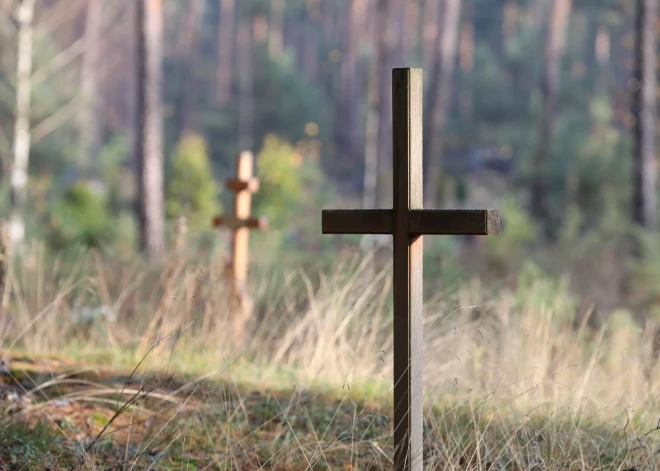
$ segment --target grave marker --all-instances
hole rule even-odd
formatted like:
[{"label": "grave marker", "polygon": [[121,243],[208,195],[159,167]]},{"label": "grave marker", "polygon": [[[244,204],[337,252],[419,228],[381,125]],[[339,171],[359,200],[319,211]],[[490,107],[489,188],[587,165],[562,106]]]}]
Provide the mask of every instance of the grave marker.
[{"label": "grave marker", "polygon": [[236,178],[226,181],[226,188],[235,192],[234,205],[234,214],[230,216],[217,216],[213,222],[214,227],[228,227],[231,231],[231,257],[228,263],[229,273],[232,284],[232,303],[233,311],[236,315],[234,319],[234,330],[235,338],[240,341],[243,337],[244,324],[252,314],[252,301],[247,290],[247,282],[249,247],[249,229],[263,230],[267,229],[267,221],[263,218],[251,218],[251,206],[252,194],[257,193],[259,189],[259,180],[253,176],[254,158],[252,152],[241,152],[237,157]]},{"label": "grave marker", "polygon": [[423,469],[422,338],[423,280],[422,235],[485,235],[499,233],[499,213],[494,210],[422,210],[422,104],[423,90],[421,69],[394,69],[392,74],[393,116],[393,210],[324,210],[322,214],[322,230],[324,234],[391,234],[394,238],[393,294],[394,304],[394,471],[419,471]]}]

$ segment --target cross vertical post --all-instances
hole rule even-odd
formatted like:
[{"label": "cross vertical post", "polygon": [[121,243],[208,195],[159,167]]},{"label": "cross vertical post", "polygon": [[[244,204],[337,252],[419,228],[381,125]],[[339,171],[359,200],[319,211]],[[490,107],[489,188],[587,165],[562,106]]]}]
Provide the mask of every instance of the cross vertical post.
[{"label": "cross vertical post", "polygon": [[422,380],[423,358],[423,235],[489,235],[499,233],[500,218],[497,210],[423,210],[422,129],[422,106],[423,86],[421,69],[393,69],[393,210],[324,210],[322,214],[322,233],[327,234],[391,234],[394,238],[393,294],[394,298],[394,364],[394,471],[423,471],[423,384]]},{"label": "cross vertical post", "polygon": [[234,333],[237,340],[242,338],[245,323],[252,313],[252,303],[247,290],[247,282],[249,247],[249,229],[265,230],[268,222],[262,218],[255,219],[251,217],[251,206],[252,194],[257,192],[259,188],[259,180],[253,176],[254,158],[252,152],[242,152],[237,156],[236,177],[226,182],[226,188],[234,192],[234,216],[219,216],[214,219],[214,227],[226,226],[232,231],[231,244],[231,258],[228,263],[229,274],[232,282],[232,303],[236,316],[234,320]]},{"label": "cross vertical post", "polygon": [[422,470],[423,425],[422,396],[422,376],[423,354],[422,350],[423,254],[423,236],[410,234],[410,210],[421,209],[423,204],[422,173],[422,73],[421,69],[394,69],[392,79],[393,133],[393,158],[394,264],[393,291],[394,313],[394,460],[396,470]]}]

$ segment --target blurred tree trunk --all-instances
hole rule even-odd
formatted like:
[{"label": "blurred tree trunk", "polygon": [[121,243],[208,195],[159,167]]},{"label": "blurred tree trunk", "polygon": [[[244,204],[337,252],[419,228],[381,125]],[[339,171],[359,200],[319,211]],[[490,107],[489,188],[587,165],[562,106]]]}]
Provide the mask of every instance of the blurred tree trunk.
[{"label": "blurred tree trunk", "polygon": [[444,146],[444,130],[446,123],[448,110],[451,104],[451,89],[453,76],[455,68],[462,0],[443,0],[439,22],[442,26],[438,39],[438,58],[435,62],[431,75],[431,85],[429,91],[429,102],[430,124],[426,133],[427,139],[426,151],[427,171],[427,181],[425,185],[425,207],[433,208],[444,199],[444,178],[442,173],[443,161],[442,155]]},{"label": "blurred tree trunk", "polygon": [[470,119],[472,115],[473,105],[473,94],[472,87],[468,80],[463,79],[471,76],[474,68],[475,58],[475,48],[474,13],[474,9],[473,5],[467,5],[464,9],[464,20],[460,28],[459,53],[459,64],[461,76],[459,90],[459,109],[461,118],[464,120]]},{"label": "blurred tree trunk", "polygon": [[377,207],[390,207],[392,199],[392,83],[392,69],[396,67],[401,43],[398,26],[401,22],[403,4],[395,0],[379,0],[377,6],[377,14],[383,20],[377,33],[380,39],[378,47],[378,60],[380,65],[379,80],[379,97],[377,143]]},{"label": "blurred tree trunk", "polygon": [[611,52],[611,33],[609,27],[604,25],[601,25],[597,27],[594,39],[594,51],[595,65],[597,68],[596,91],[600,93],[607,93],[608,86],[610,81],[609,72]]},{"label": "blurred tree trunk", "polygon": [[31,141],[31,108],[33,41],[33,25],[35,0],[20,0],[17,7],[16,16],[18,31],[17,69],[16,88],[16,98],[14,140],[13,146],[14,160],[11,172],[11,217],[9,227],[10,242],[13,247],[23,242],[25,235],[25,218],[29,161]]},{"label": "blurred tree trunk", "polygon": [[506,47],[507,43],[514,38],[517,32],[518,16],[518,9],[517,0],[505,0],[503,11],[502,28],[503,45]]},{"label": "blurred tree trunk", "polygon": [[346,20],[349,25],[340,73],[340,96],[338,102],[336,132],[335,140],[337,147],[338,159],[341,163],[338,170],[341,176],[352,174],[358,158],[359,116],[361,99],[359,95],[360,91],[358,72],[358,59],[360,43],[359,39],[364,25],[367,1],[363,0],[352,0]]},{"label": "blurred tree trunk", "polygon": [[286,0],[271,0],[270,7],[270,15],[269,34],[268,47],[270,58],[276,57],[282,54],[284,49],[283,44],[284,14],[286,6]]},{"label": "blurred tree trunk", "polygon": [[[438,26],[440,17],[440,0],[426,0],[424,5],[423,35],[423,64],[424,70],[431,72],[434,68],[439,56],[438,51],[438,40],[439,30]],[[426,90],[428,90],[432,82],[430,79],[426,80]]]},{"label": "blurred tree trunk", "polygon": [[177,54],[182,62],[180,84],[181,82],[181,90],[179,112],[179,121],[180,138],[189,133],[194,133],[198,131],[198,123],[196,119],[198,112],[198,90],[195,72],[199,61],[199,54],[200,50],[199,39],[203,21],[204,9],[204,0],[189,0],[183,27],[177,47]]},{"label": "blurred tree trunk", "polygon": [[382,52],[383,37],[380,33],[386,22],[387,17],[386,10],[384,11],[380,1],[376,0],[379,5],[375,17],[375,26],[372,31],[374,38],[372,43],[376,50],[372,57],[369,67],[368,89],[367,94],[367,108],[364,155],[363,208],[368,209],[376,207],[378,191],[378,159],[379,153],[378,144],[380,112],[380,103],[382,64],[383,57]]},{"label": "blurred tree trunk", "polygon": [[420,40],[420,36],[418,33],[421,29],[421,25],[422,19],[420,13],[421,8],[420,4],[420,0],[408,0],[406,5],[404,27],[405,25],[405,33],[403,38],[403,55],[406,59],[406,63],[410,63],[413,59],[418,57],[418,48]]},{"label": "blurred tree trunk", "polygon": [[146,253],[150,260],[155,261],[161,258],[165,250],[164,227],[163,178],[164,164],[163,160],[162,107],[161,87],[162,79],[163,11],[162,0],[136,0],[136,17],[138,33],[137,44],[137,95],[138,131],[136,135],[136,152],[138,163],[139,211],[141,249]]},{"label": "blurred tree trunk", "polygon": [[253,151],[254,139],[254,83],[253,50],[253,23],[250,17],[239,20],[238,24],[237,37],[237,48],[239,91],[239,108],[238,112],[239,124],[239,134],[238,138],[240,151]]},{"label": "blurred tree trunk", "polygon": [[222,105],[228,104],[231,98],[232,75],[234,31],[235,21],[235,0],[220,0],[220,18],[218,32],[218,53],[216,77],[217,88],[216,89],[216,98],[217,104]]},{"label": "blurred tree trunk", "polygon": [[307,0],[304,23],[304,36],[302,56],[302,66],[303,72],[308,79],[315,80],[318,76],[318,60],[319,42],[320,36],[319,32],[320,24],[320,11],[315,0]]},{"label": "blurred tree trunk", "polygon": [[633,204],[633,219],[635,223],[649,230],[655,230],[657,226],[655,145],[655,116],[657,103],[656,54],[657,47],[655,30],[658,13],[658,0],[637,0],[636,25],[635,61],[633,87],[634,147]]},{"label": "blurred tree trunk", "polygon": [[81,82],[81,90],[84,102],[79,123],[79,136],[80,140],[78,160],[79,167],[84,168],[95,162],[95,158],[100,147],[101,131],[100,127],[99,90],[98,70],[100,65],[99,58],[100,58],[103,12],[103,0],[89,0],[86,13],[84,38],[85,46],[82,59]]},{"label": "blurred tree trunk", "polygon": [[561,62],[565,48],[567,23],[571,12],[572,0],[553,0],[550,21],[546,35],[545,68],[542,87],[543,101],[543,106],[538,147],[533,158],[531,201],[532,214],[540,223],[546,223],[549,216],[547,205],[547,191],[545,177],[546,167],[551,151],[559,87],[561,67]]}]

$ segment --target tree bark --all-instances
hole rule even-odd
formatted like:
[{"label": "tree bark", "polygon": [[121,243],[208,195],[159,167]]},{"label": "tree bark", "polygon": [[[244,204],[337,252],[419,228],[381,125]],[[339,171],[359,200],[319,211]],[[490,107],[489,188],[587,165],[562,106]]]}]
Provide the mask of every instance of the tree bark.
[{"label": "tree bark", "polygon": [[16,95],[16,111],[13,150],[14,156],[14,161],[11,173],[11,217],[9,225],[9,235],[12,248],[22,243],[25,237],[25,217],[27,194],[27,187],[31,138],[30,128],[31,124],[30,116],[31,112],[31,84],[33,48],[33,25],[35,0],[19,0],[16,16],[18,24],[18,41]]},{"label": "tree bark", "polygon": [[376,10],[375,28],[373,30],[377,52],[373,55],[369,69],[369,73],[367,97],[367,110],[364,155],[363,209],[375,208],[377,204],[378,184],[379,130],[381,90],[383,51],[381,30],[386,23],[387,13],[382,6]]},{"label": "tree bark", "polygon": [[218,33],[218,53],[216,79],[217,83],[216,96],[217,105],[227,105],[231,99],[232,75],[233,51],[235,16],[235,0],[220,0],[220,17]]},{"label": "tree bark", "polygon": [[403,38],[403,55],[409,60],[418,56],[418,49],[420,38],[418,31],[420,30],[422,19],[420,13],[420,0],[408,0],[406,5],[404,27],[405,25],[405,33]]},{"label": "tree bark", "polygon": [[[439,30],[438,26],[440,17],[440,0],[426,0],[424,7],[423,46],[423,64],[424,70],[431,72],[433,70],[438,59],[438,44]],[[431,80],[426,80],[426,89],[428,89],[432,82]]]},{"label": "tree bark", "polygon": [[444,146],[444,130],[447,118],[447,113],[451,103],[451,87],[455,67],[462,0],[444,0],[441,19],[442,28],[440,33],[438,50],[439,56],[432,73],[432,85],[429,91],[429,97],[430,103],[429,110],[431,114],[427,135],[426,157],[428,172],[428,179],[426,184],[425,207],[434,208],[438,200],[442,201],[444,188],[442,171],[443,163],[442,154]]},{"label": "tree bark", "polygon": [[137,97],[138,129],[136,135],[136,152],[138,163],[139,209],[140,235],[141,248],[152,262],[159,260],[164,253],[165,247],[164,233],[163,172],[162,97],[161,98],[162,66],[163,21],[162,0],[136,0],[136,18],[138,31],[137,48]]},{"label": "tree bark", "polygon": [[317,22],[320,12],[314,0],[307,0],[304,23],[304,38],[302,56],[302,68],[304,73],[307,78],[313,81],[318,77],[318,63],[319,41],[320,37],[319,32],[320,23]]},{"label": "tree bark", "polygon": [[202,25],[204,10],[204,0],[189,0],[183,31],[178,46],[178,55],[182,63],[181,72],[181,91],[179,111],[179,121],[180,138],[189,133],[197,132],[198,98],[195,73],[199,58],[199,35]]},{"label": "tree bark", "polygon": [[245,18],[238,23],[237,40],[238,69],[239,87],[239,109],[238,113],[239,123],[239,147],[240,151],[252,151],[254,138],[254,77],[253,54],[253,24],[251,18]]},{"label": "tree bark", "polygon": [[546,222],[549,215],[547,205],[547,191],[545,177],[546,166],[551,152],[552,141],[559,88],[561,60],[564,52],[566,39],[566,27],[570,15],[572,0],[553,0],[550,22],[546,35],[545,68],[542,88],[543,98],[543,107],[538,148],[534,154],[533,165],[533,178],[531,192],[531,206],[533,216],[540,222]]},{"label": "tree bark", "polygon": [[284,31],[284,15],[286,4],[286,0],[271,0],[270,9],[269,35],[268,44],[269,56],[272,58],[276,57],[282,54],[284,50],[283,29]]},{"label": "tree bark", "polygon": [[503,11],[502,27],[503,49],[509,41],[515,37],[517,31],[518,9],[517,0],[505,0]]},{"label": "tree bark", "polygon": [[99,149],[100,144],[99,107],[99,94],[98,73],[101,44],[103,11],[103,0],[89,0],[86,13],[84,40],[85,46],[82,60],[81,87],[84,103],[79,122],[79,136],[80,142],[78,159],[78,165],[83,168],[88,166],[92,162]]},{"label": "tree bark", "polygon": [[354,165],[358,158],[360,99],[359,95],[358,58],[361,31],[364,27],[364,23],[367,3],[363,0],[352,0],[348,14],[347,21],[349,25],[340,73],[340,96],[338,102],[337,116],[340,117],[336,125],[336,134],[335,139],[340,165],[340,175],[350,175]]},{"label": "tree bark", "polygon": [[390,207],[392,199],[392,92],[392,70],[395,66],[397,59],[397,53],[400,48],[400,38],[397,27],[402,17],[402,4],[395,0],[379,0],[378,7],[379,14],[384,18],[379,33],[380,38],[379,47],[379,61],[381,66],[379,84],[379,111],[377,138],[377,159],[378,163],[377,202],[378,207]]},{"label": "tree bark", "polygon": [[634,146],[633,205],[633,219],[635,223],[649,230],[655,230],[657,226],[655,141],[655,115],[657,102],[656,57],[656,42],[655,29],[658,13],[658,0],[638,0],[637,4],[636,25],[635,64],[633,86]]},{"label": "tree bark", "polygon": [[459,110],[462,119],[468,119],[472,116],[473,104],[473,91],[467,80],[462,80],[463,76],[468,76],[472,74],[474,68],[475,58],[475,47],[474,14],[474,7],[471,5],[465,9],[465,18],[463,23],[460,28],[459,53],[459,64],[461,76],[460,82],[461,82],[459,97],[460,97]]}]

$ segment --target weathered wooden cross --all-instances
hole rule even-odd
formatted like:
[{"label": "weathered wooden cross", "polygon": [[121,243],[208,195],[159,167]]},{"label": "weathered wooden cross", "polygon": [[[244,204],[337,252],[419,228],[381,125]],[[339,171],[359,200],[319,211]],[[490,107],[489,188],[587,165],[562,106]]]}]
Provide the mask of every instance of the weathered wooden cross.
[{"label": "weathered wooden cross", "polygon": [[322,230],[324,234],[392,234],[394,238],[393,294],[394,312],[394,471],[419,471],[423,469],[423,416],[422,377],[423,355],[422,348],[423,270],[422,235],[485,235],[499,233],[499,213],[494,210],[423,210],[422,171],[422,108],[423,86],[421,69],[394,69],[392,74],[393,112],[393,210],[324,210],[322,214]]},{"label": "weathered wooden cross", "polygon": [[251,152],[241,152],[237,157],[236,178],[226,181],[226,188],[235,192],[234,216],[217,216],[213,222],[214,227],[228,227],[232,232],[232,254],[228,264],[232,285],[232,302],[235,314],[234,323],[234,333],[237,340],[242,338],[245,323],[252,314],[252,302],[247,289],[248,256],[249,252],[249,229],[263,230],[267,229],[267,221],[263,218],[251,218],[251,205],[252,195],[259,190],[259,180],[253,176],[254,157]]}]

